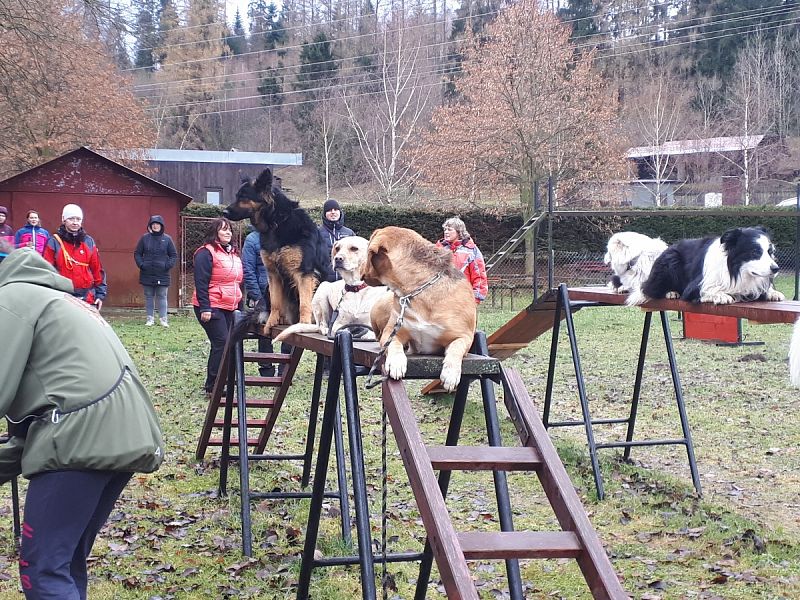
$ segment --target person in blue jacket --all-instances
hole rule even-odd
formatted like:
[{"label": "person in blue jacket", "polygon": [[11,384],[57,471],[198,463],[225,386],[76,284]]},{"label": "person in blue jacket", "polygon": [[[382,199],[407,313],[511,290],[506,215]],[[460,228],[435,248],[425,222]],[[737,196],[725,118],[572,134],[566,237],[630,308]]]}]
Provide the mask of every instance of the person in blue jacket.
[{"label": "person in blue jacket", "polygon": [[[269,308],[269,294],[268,289],[269,283],[267,271],[260,256],[260,232],[253,231],[246,236],[242,249],[242,259],[247,303],[248,307],[256,307],[261,300],[266,300],[265,310]],[[272,338],[258,337],[258,352],[269,353],[273,352]],[[268,362],[259,362],[259,372],[262,377],[273,377],[275,373],[274,365]]]}]

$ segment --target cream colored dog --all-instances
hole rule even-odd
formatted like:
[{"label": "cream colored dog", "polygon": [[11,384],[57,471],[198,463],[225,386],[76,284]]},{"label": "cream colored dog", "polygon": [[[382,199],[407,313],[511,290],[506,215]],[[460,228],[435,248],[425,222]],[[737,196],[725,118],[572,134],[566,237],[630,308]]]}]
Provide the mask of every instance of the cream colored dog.
[{"label": "cream colored dog", "polygon": [[[367,256],[368,240],[362,237],[352,236],[338,240],[332,247],[331,259],[333,268],[343,278],[335,282],[322,282],[315,291],[312,301],[312,314],[315,322],[311,324],[299,323],[289,326],[274,338],[276,342],[282,341],[289,335],[295,333],[319,333],[331,337],[344,326],[362,325],[365,333],[358,339],[376,340],[370,326],[370,312],[377,299],[388,292],[386,287],[369,287],[362,281],[361,275]],[[336,319],[332,322],[333,312],[339,310]]]},{"label": "cream colored dog", "polygon": [[[391,338],[386,351],[384,369],[391,378],[399,379],[405,376],[407,368],[406,348],[414,354],[445,354],[439,379],[447,391],[454,391],[461,379],[461,364],[473,341],[477,319],[477,314],[473,291],[463,274],[453,266],[451,252],[439,248],[412,230],[396,227],[387,227],[374,231],[370,239],[367,260],[364,270],[364,281],[370,285],[386,285],[392,292],[379,298],[373,307],[371,315],[372,327],[382,346]],[[400,328],[392,335],[401,312],[401,299],[407,303]]]}]

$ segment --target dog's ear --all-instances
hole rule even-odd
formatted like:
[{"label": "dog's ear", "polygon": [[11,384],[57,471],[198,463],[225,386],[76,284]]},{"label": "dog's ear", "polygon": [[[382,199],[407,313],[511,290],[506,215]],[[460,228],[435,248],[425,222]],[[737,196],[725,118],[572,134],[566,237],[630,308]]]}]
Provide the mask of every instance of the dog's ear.
[{"label": "dog's ear", "polygon": [[380,275],[388,272],[391,266],[391,262],[388,255],[388,250],[381,240],[382,237],[377,230],[371,236],[367,254],[367,258],[363,266],[362,273],[362,280],[370,286],[376,286],[384,284]]},{"label": "dog's ear", "polygon": [[731,245],[735,245],[742,233],[742,228],[735,228],[727,231],[720,237],[720,243],[725,246]]},{"label": "dog's ear", "polygon": [[272,190],[272,183],[273,179],[272,172],[269,168],[266,168],[258,177],[255,182],[255,187],[257,191],[262,192],[266,191],[268,193]]},{"label": "dog's ear", "polygon": [[757,225],[752,228],[758,231],[771,238],[771,231],[766,227],[762,225]]}]

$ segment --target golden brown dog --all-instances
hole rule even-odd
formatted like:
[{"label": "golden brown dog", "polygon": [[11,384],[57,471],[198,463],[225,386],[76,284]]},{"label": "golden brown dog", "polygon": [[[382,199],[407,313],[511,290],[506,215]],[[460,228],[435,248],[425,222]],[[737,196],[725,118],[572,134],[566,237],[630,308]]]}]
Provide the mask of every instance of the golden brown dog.
[{"label": "golden brown dog", "polygon": [[313,324],[299,323],[289,326],[274,338],[273,342],[281,342],[292,333],[318,333],[331,337],[340,329],[345,326],[357,332],[364,331],[358,338],[365,341],[376,339],[370,327],[370,311],[377,299],[387,293],[387,288],[366,286],[361,279],[364,266],[367,259],[368,240],[358,236],[348,236],[335,242],[332,248],[331,255],[332,267],[343,279],[333,282],[321,282],[314,294],[312,301],[312,309],[314,320]]},{"label": "golden brown dog", "polygon": [[448,391],[454,391],[461,378],[461,362],[472,344],[477,317],[473,291],[463,274],[453,266],[449,252],[434,245],[412,230],[398,227],[387,227],[374,231],[370,239],[363,280],[370,285],[386,285],[393,294],[381,297],[372,308],[370,315],[373,329],[382,346],[390,337],[401,313],[401,304],[407,302],[401,326],[387,347],[384,365],[386,373],[394,380],[405,376],[407,365],[406,349],[415,354],[445,354],[440,377],[443,387]]}]

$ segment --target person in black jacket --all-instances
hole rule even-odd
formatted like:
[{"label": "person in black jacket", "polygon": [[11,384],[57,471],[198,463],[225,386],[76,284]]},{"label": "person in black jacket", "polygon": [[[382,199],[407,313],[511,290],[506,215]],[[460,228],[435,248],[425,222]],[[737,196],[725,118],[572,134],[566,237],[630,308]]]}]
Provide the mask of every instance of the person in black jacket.
[{"label": "person in black jacket", "polygon": [[[338,202],[334,199],[328,199],[323,206],[322,225],[319,226],[319,233],[327,247],[329,257],[330,257],[334,243],[342,238],[355,235],[353,230],[344,226],[344,214]],[[337,280],[341,278],[335,271]]]},{"label": "person in black jacket", "polygon": [[154,215],[149,220],[147,228],[148,232],[141,237],[134,252],[134,257],[137,265],[140,270],[140,283],[143,287],[145,299],[145,305],[147,316],[145,325],[150,326],[154,325],[154,298],[158,299],[158,309],[161,325],[168,328],[167,311],[167,295],[170,284],[170,270],[175,266],[177,259],[177,253],[172,238],[164,232],[164,219],[159,215]]}]

